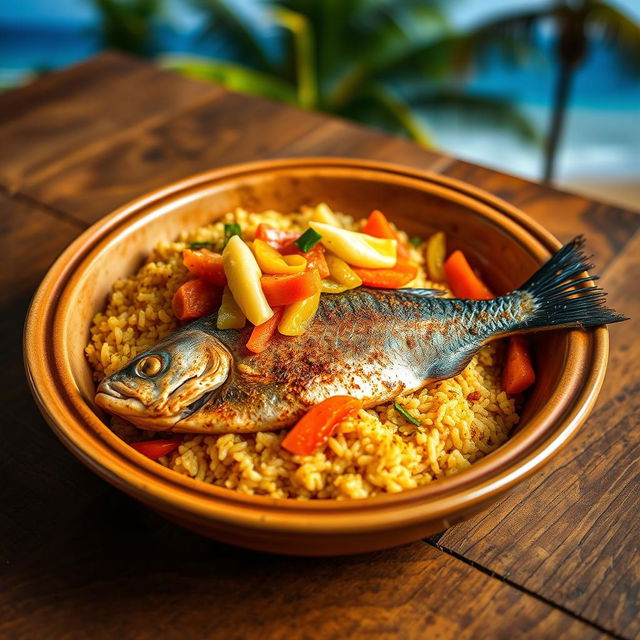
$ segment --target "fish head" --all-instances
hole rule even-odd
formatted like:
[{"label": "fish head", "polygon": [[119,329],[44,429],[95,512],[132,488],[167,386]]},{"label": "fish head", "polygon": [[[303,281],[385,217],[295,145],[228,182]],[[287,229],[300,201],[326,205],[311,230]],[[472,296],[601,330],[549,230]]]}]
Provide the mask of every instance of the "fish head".
[{"label": "fish head", "polygon": [[95,400],[97,404],[111,414],[119,416],[140,427],[155,430],[168,430],[177,422],[201,405],[211,393],[223,385],[229,376],[232,360],[230,352],[217,338],[202,330],[194,327],[173,334],[161,341],[153,348],[138,356],[123,368],[101,381],[96,392]]}]

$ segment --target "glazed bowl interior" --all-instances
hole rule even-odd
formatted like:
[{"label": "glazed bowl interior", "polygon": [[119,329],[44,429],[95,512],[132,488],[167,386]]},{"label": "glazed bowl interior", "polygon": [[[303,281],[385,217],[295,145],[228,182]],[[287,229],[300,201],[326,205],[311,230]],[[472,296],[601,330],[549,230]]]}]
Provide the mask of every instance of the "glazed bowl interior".
[{"label": "glazed bowl interior", "polygon": [[588,414],[603,380],[607,341],[607,330],[547,332],[534,337],[537,382],[525,401],[519,425],[505,445],[458,474],[412,490],[353,501],[318,500],[302,501],[250,496],[187,478],[143,457],[120,440],[108,427],[108,418],[93,403],[95,387],[84,352],[93,315],[103,309],[115,281],[136,272],[158,241],[171,241],[183,231],[205,225],[237,207],[256,212],[274,209],[285,213],[322,202],[359,219],[380,208],[402,230],[425,237],[437,229],[445,232],[449,250],[462,248],[497,294],[519,287],[559,246],[558,241],[526,216],[495,197],[451,179],[381,163],[326,159],[269,161],[215,171],[188,179],[131,203],[96,224],[71,245],[52,268],[35,297],[25,330],[25,360],[35,398],[53,430],[80,459],[103,477],[155,509],[193,529],[218,538],[256,548],[293,553],[341,553],[379,548],[415,539],[443,528],[476,512],[542,465],[572,436]]}]

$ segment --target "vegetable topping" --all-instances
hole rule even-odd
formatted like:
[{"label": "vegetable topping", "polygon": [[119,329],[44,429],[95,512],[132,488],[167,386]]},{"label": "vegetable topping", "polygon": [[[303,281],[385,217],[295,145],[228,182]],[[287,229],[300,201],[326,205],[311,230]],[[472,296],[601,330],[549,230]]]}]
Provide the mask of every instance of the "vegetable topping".
[{"label": "vegetable topping", "polygon": [[291,453],[298,455],[310,455],[323,445],[333,433],[338,424],[347,418],[357,413],[362,407],[362,402],[350,396],[333,396],[314,406],[304,415],[288,433],[282,442],[281,446]]}]

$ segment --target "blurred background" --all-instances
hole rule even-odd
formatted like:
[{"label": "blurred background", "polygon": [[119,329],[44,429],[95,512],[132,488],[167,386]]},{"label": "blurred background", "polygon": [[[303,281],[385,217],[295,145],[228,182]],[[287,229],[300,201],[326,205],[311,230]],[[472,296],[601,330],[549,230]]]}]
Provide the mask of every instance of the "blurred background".
[{"label": "blurred background", "polygon": [[118,49],[150,58],[158,64],[198,78],[224,84],[230,88],[345,117],[409,137],[426,146],[438,148],[457,157],[536,180],[542,180],[602,199],[640,209],[640,0],[565,0],[558,2],[525,0],[58,0],[23,0],[0,3],[0,90],[27,83],[39,75],[79,61],[105,48]]}]

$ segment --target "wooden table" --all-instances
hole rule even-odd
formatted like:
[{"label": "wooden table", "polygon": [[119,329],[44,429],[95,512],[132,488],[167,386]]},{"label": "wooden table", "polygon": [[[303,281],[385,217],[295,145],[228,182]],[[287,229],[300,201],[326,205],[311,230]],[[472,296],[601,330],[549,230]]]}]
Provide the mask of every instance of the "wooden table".
[{"label": "wooden table", "polygon": [[213,167],[268,157],[314,155],[353,156],[393,161],[439,172],[480,186],[523,209],[563,240],[585,232],[614,307],[639,319],[640,215],[429,152],[411,143],[351,123],[228,92],[216,86],[188,80],[120,55],[106,54],[0,97],[1,323],[0,339],[4,453],[0,482],[3,515],[0,527],[0,638],[361,638],[551,638],[640,637],[639,412],[640,353],[636,321],[612,327],[609,373],[595,412],[571,444],[547,467],[483,515],[427,540],[375,554],[333,559],[303,559],[263,555],[212,542],[171,525],[94,476],[64,449],[47,427],[33,403],[22,372],[21,329],[29,300],[52,259],[82,230],[115,207],[161,184]]}]

